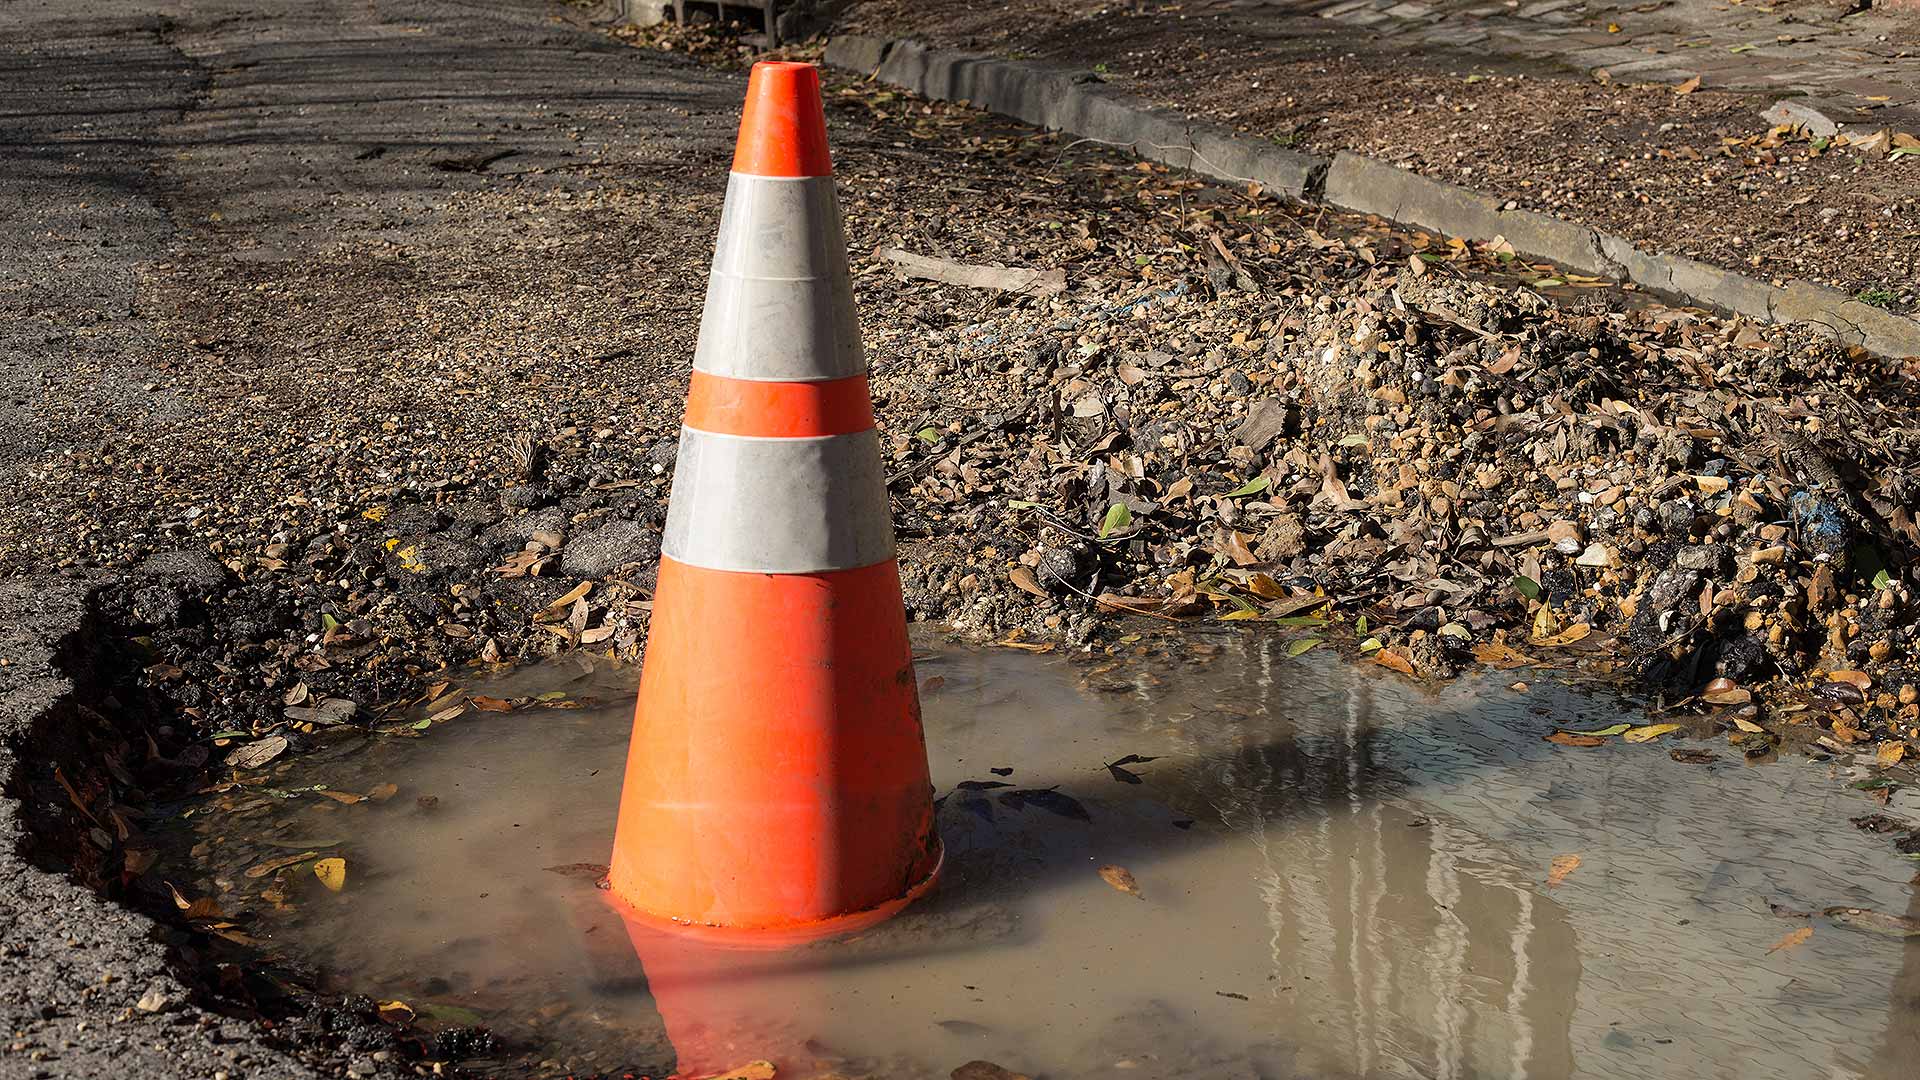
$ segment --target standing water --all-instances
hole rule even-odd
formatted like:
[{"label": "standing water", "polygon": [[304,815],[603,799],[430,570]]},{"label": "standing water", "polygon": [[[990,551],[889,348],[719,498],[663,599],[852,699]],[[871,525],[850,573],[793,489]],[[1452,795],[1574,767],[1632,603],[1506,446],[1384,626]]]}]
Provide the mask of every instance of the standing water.
[{"label": "standing water", "polygon": [[[1920,1055],[1920,943],[1882,932],[1904,920],[1820,916],[1834,906],[1919,914],[1909,863],[1844,822],[1867,807],[1820,763],[1677,762],[1658,744],[1569,750],[1540,741],[1555,726],[1600,728],[1633,716],[1545,679],[1520,692],[1488,677],[1427,689],[1375,670],[1288,652],[1286,640],[1237,634],[1212,643],[1171,636],[1122,662],[940,647],[918,664],[947,862],[939,887],[904,915],[857,938],[775,953],[706,948],[627,926],[594,882],[609,851],[637,671],[573,660],[520,670],[472,688],[513,712],[472,711],[420,733],[329,746],[192,808],[163,873],[182,891],[255,916],[248,929],[271,952],[318,967],[327,987],[405,1003],[424,1023],[489,1025],[517,1056],[479,1065],[481,1073],[535,1075],[637,1071],[707,1077],[766,1060],[783,1076],[937,1078],[978,1059],[1035,1077],[1454,1078],[1910,1078]],[[314,872],[320,857],[344,860],[344,882]]]}]

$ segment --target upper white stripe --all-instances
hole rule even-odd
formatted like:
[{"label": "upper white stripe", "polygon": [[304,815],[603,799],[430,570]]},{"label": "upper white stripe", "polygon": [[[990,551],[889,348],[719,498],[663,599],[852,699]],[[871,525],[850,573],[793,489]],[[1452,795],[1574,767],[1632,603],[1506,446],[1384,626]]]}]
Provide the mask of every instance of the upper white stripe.
[{"label": "upper white stripe", "polygon": [[730,176],[694,362],[696,370],[728,378],[789,381],[829,380],[864,374],[866,367],[852,295],[843,229],[831,177],[777,178],[734,173]]}]

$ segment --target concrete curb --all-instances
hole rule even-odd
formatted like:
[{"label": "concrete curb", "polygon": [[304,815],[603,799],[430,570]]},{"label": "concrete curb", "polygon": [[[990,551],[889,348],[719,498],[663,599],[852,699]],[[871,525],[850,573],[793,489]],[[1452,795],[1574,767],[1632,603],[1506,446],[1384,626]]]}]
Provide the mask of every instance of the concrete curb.
[{"label": "concrete curb", "polygon": [[829,65],[866,74],[928,98],[963,102],[1033,124],[1125,149],[1140,157],[1231,182],[1256,182],[1268,190],[1300,202],[1325,204],[1475,241],[1504,237],[1520,255],[1547,260],[1578,272],[1629,281],[1653,291],[1759,320],[1824,327],[1845,343],[1891,358],[1920,357],[1920,321],[1874,308],[1833,289],[1796,279],[1780,286],[1680,256],[1646,252],[1621,237],[1535,211],[1503,209],[1499,199],[1356,154],[1340,151],[1331,160],[1269,144],[1264,140],[1148,105],[1106,85],[1094,75],[1044,64],[932,48],[910,40],[844,34],[829,40],[824,58]]}]

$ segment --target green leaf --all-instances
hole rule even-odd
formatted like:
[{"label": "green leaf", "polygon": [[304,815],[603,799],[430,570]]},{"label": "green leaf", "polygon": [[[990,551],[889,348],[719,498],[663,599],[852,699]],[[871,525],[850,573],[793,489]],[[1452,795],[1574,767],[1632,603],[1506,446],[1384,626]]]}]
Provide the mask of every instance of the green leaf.
[{"label": "green leaf", "polygon": [[1874,588],[1880,590],[1885,590],[1891,588],[1891,580],[1888,572],[1885,568],[1881,568],[1875,575],[1872,582]]},{"label": "green leaf", "polygon": [[1857,781],[1849,785],[1851,789],[1866,791],[1898,787],[1897,781],[1882,777]]},{"label": "green leaf", "polygon": [[329,633],[337,629],[340,623],[333,615],[322,612],[322,620],[324,632]]},{"label": "green leaf", "polygon": [[560,690],[555,690],[542,693],[535,697],[535,701],[551,701],[564,699],[568,696],[566,691]]},{"label": "green leaf", "polygon": [[426,730],[432,726],[431,718],[427,718],[414,722],[410,727],[415,730]]},{"label": "green leaf", "polygon": [[1290,658],[1299,656],[1321,644],[1323,639],[1317,638],[1305,638],[1292,642],[1288,647],[1286,655]]},{"label": "green leaf", "polygon": [[1016,509],[1024,509],[1039,508],[1043,505],[1037,502],[1024,500],[1010,499],[1007,504],[1009,508]]},{"label": "green leaf", "polygon": [[1115,503],[1109,507],[1099,531],[1099,538],[1104,539],[1116,532],[1127,529],[1132,523],[1131,510],[1123,503]]},{"label": "green leaf", "polygon": [[1730,47],[1728,52],[1737,54],[1746,52],[1757,48],[1756,44],[1749,43],[1741,45]]},{"label": "green leaf", "polygon": [[1577,734],[1598,737],[1608,737],[1622,734],[1630,730],[1633,725],[1626,723],[1621,723],[1594,730],[1570,730],[1572,734]]},{"label": "green leaf", "polygon": [[1296,616],[1277,617],[1270,621],[1276,626],[1286,628],[1317,628],[1324,627],[1327,623],[1327,618],[1316,616]]},{"label": "green leaf", "polygon": [[248,738],[252,733],[248,731],[228,729],[214,733],[207,737],[211,740],[216,740],[234,738]]},{"label": "green leaf", "polygon": [[1356,634],[1361,635],[1366,635],[1368,628],[1368,621],[1366,615],[1362,614],[1356,618],[1354,629]]},{"label": "green leaf", "polygon": [[1554,277],[1549,277],[1532,281],[1531,285],[1536,288],[1552,287],[1565,285],[1566,281],[1560,278]]},{"label": "green leaf", "polygon": [[1267,490],[1270,483],[1269,477],[1263,474],[1249,481],[1233,491],[1225,493],[1225,497],[1233,498],[1255,494]]},{"label": "green leaf", "polygon": [[1542,592],[1540,585],[1530,578],[1523,575],[1515,575],[1512,580],[1512,587],[1523,596],[1530,600],[1537,600],[1541,598]]},{"label": "green leaf", "polygon": [[931,426],[928,426],[916,432],[916,437],[930,444],[937,443],[940,439],[940,435],[937,429]]},{"label": "green leaf", "polygon": [[1384,644],[1376,637],[1370,637],[1360,643],[1359,647],[1359,651],[1364,654],[1380,650]]},{"label": "green leaf", "polygon": [[1369,440],[1363,435],[1355,433],[1346,436],[1338,440],[1337,445],[1343,447],[1352,447],[1356,446],[1367,445]]},{"label": "green leaf", "polygon": [[431,1019],[470,1027],[483,1025],[486,1021],[480,1014],[462,1007],[429,1002],[420,1002],[413,1005],[417,1013]]},{"label": "green leaf", "polygon": [[1900,158],[1910,156],[1920,156],[1920,148],[1903,146],[1894,148],[1890,153],[1888,158]]}]

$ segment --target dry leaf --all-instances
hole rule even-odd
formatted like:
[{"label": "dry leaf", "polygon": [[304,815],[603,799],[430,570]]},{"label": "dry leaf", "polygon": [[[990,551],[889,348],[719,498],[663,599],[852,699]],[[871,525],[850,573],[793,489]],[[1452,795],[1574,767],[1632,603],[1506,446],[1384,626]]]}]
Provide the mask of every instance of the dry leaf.
[{"label": "dry leaf", "polygon": [[1549,888],[1557,888],[1581,865],[1582,859],[1578,854],[1563,854],[1555,857],[1551,863],[1547,884]]},{"label": "dry leaf", "polygon": [[346,860],[337,856],[318,860],[313,867],[314,874],[329,891],[338,892],[342,890],[346,882]]},{"label": "dry leaf", "polygon": [[1886,742],[1879,746],[1876,753],[1876,758],[1881,764],[1888,765],[1898,764],[1905,756],[1907,749],[1906,744],[1899,742]]},{"label": "dry leaf", "polygon": [[1132,874],[1124,867],[1109,864],[1098,868],[1099,876],[1116,890],[1141,899],[1145,899]]},{"label": "dry leaf", "polygon": [[323,790],[316,792],[322,796],[344,804],[352,805],[365,800],[368,796],[334,790]]},{"label": "dry leaf", "polygon": [[1539,647],[1558,647],[1568,645],[1585,639],[1593,632],[1589,623],[1577,623],[1559,632],[1546,637],[1535,638],[1531,643]]},{"label": "dry leaf", "polygon": [[299,854],[267,860],[248,869],[244,875],[249,878],[261,878],[279,869],[312,859],[319,854],[315,851],[306,851]]},{"label": "dry leaf", "polygon": [[290,744],[286,737],[275,735],[238,748],[227,755],[226,764],[237,769],[247,769],[256,768],[266,764],[278,757],[288,749]]},{"label": "dry leaf", "polygon": [[776,1074],[776,1068],[770,1061],[756,1060],[709,1077],[707,1080],[773,1080]]},{"label": "dry leaf", "polygon": [[1374,662],[1410,676],[1416,674],[1410,660],[1391,649],[1380,649],[1373,654]]},{"label": "dry leaf", "polygon": [[470,703],[478,710],[493,712],[509,712],[513,707],[512,703],[506,699],[484,696],[475,696],[470,699]]},{"label": "dry leaf", "polygon": [[396,1024],[405,1024],[411,1022],[415,1017],[415,1010],[404,1001],[394,1000],[378,1003],[377,1008],[378,1014],[383,1021]]},{"label": "dry leaf", "polygon": [[1560,731],[1545,737],[1545,741],[1553,744],[1576,747],[1596,747],[1604,745],[1605,740],[1598,737],[1569,732]]},{"label": "dry leaf", "polygon": [[1477,644],[1473,647],[1473,654],[1478,661],[1488,664],[1500,670],[1509,670],[1535,663],[1534,659],[1523,654],[1501,642],[1486,642]]},{"label": "dry leaf", "polygon": [[1622,737],[1626,742],[1639,743],[1650,741],[1679,730],[1682,725],[1671,723],[1664,723],[1636,727],[1624,733]]},{"label": "dry leaf", "polygon": [[1767,953],[1769,954],[1801,945],[1812,937],[1815,929],[1809,925],[1792,931],[1768,948]]},{"label": "dry leaf", "polygon": [[1044,599],[1051,599],[1050,595],[1038,582],[1033,572],[1024,565],[1017,565],[1008,572],[1008,578],[1015,586],[1028,593]]},{"label": "dry leaf", "polygon": [[1676,95],[1687,95],[1698,89],[1701,84],[1701,77],[1696,75],[1677,85],[1672,89]]},{"label": "dry leaf", "polygon": [[384,802],[393,797],[399,790],[397,784],[389,782],[380,784],[371,789],[367,794],[368,799],[377,803]]}]

